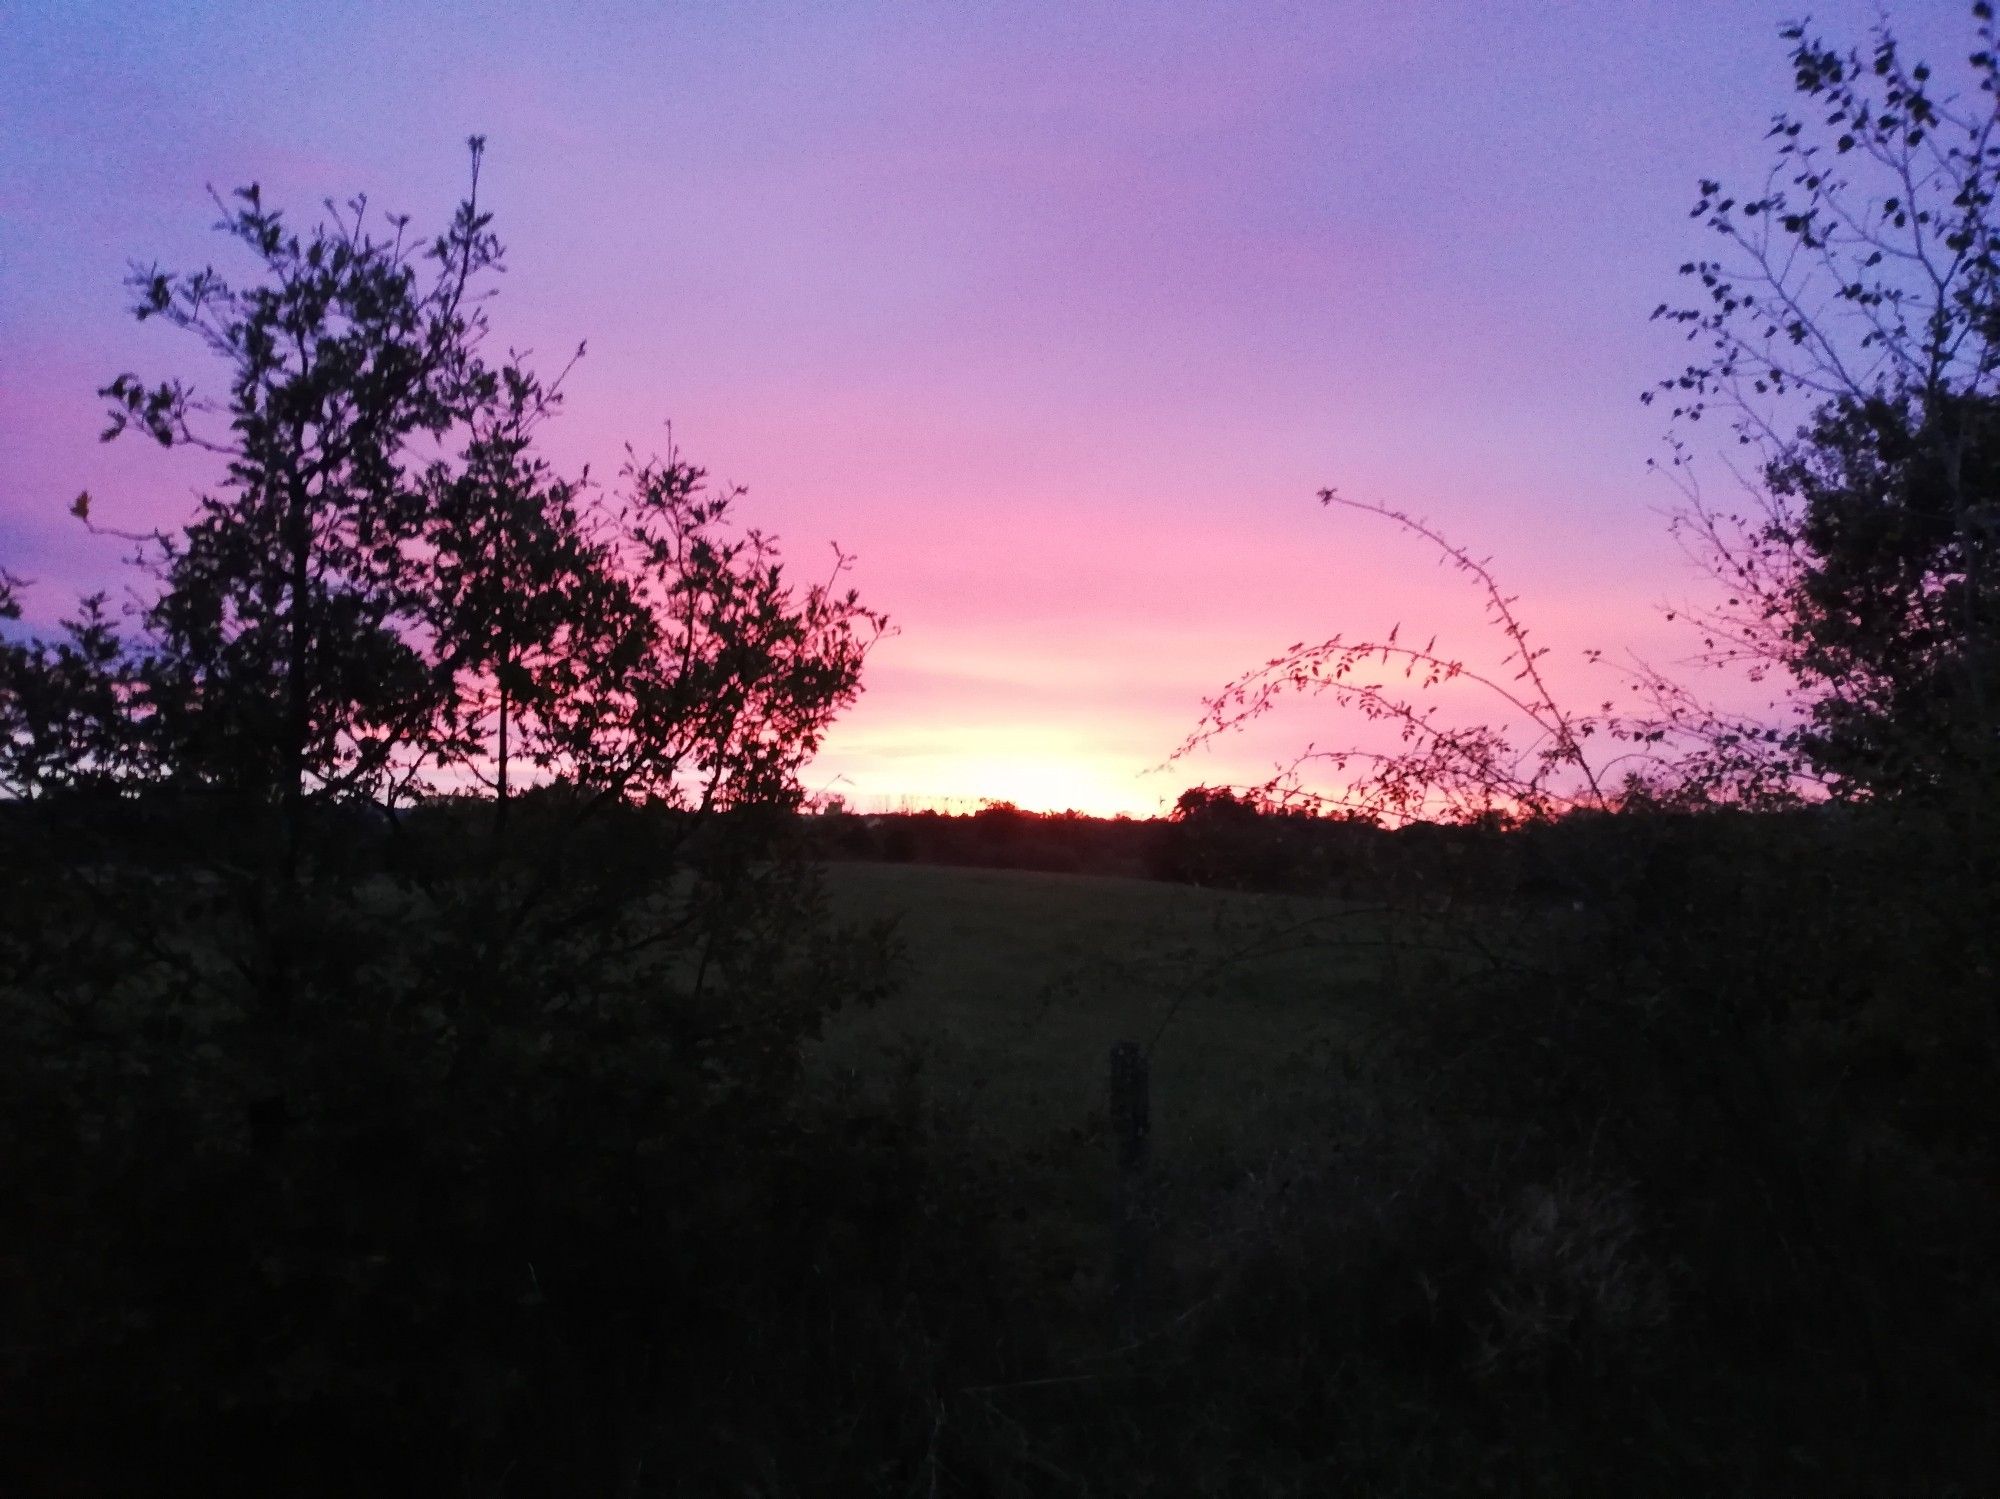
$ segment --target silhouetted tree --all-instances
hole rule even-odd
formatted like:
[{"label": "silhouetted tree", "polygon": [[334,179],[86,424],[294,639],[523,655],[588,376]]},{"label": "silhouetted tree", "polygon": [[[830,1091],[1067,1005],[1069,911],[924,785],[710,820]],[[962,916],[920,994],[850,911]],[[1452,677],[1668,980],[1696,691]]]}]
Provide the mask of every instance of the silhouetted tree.
[{"label": "silhouetted tree", "polygon": [[442,768],[466,768],[493,790],[496,825],[504,829],[518,760],[545,772],[551,763],[547,747],[522,727],[548,719],[563,691],[572,686],[593,629],[605,623],[607,602],[622,596],[622,582],[611,572],[607,550],[588,525],[582,484],[557,478],[533,447],[536,427],[560,405],[559,389],[545,386],[517,360],[509,360],[468,418],[468,438],[457,464],[437,461],[426,476],[425,534],[428,550],[420,605],[444,691],[431,747]]},{"label": "silhouetted tree", "polygon": [[1182,822],[1205,821],[1248,822],[1257,819],[1259,811],[1254,799],[1240,796],[1227,787],[1194,786],[1187,789],[1178,797],[1171,815],[1173,820]]},{"label": "silhouetted tree", "polygon": [[827,580],[800,588],[784,572],[775,538],[733,519],[743,491],[710,488],[705,471],[670,451],[666,458],[628,462],[618,495],[601,517],[602,556],[618,585],[594,598],[582,632],[593,644],[561,668],[560,690],[536,727],[540,756],[560,774],[602,797],[644,801],[686,810],[798,807],[805,796],[797,778],[837,713],[854,699],[867,650],[887,622],[838,582],[849,560],[838,552]]},{"label": "silhouetted tree", "polygon": [[1723,257],[1681,267],[1703,290],[1695,307],[1662,306],[1654,316],[1684,325],[1704,353],[1660,388],[1681,424],[1720,409],[1758,459],[1740,512],[1709,503],[1695,480],[1682,435],[1673,465],[1689,500],[1677,523],[1728,589],[1728,603],[1702,617],[1714,656],[1784,671],[1804,693],[1807,721],[1772,751],[1796,754],[1840,795],[1917,791],[1969,773],[1987,783],[1996,769],[2000,673],[2000,487],[2000,54],[1991,5],[1978,3],[1965,93],[1951,93],[1926,64],[1907,64],[1886,27],[1867,52],[1838,50],[1796,26],[1788,28],[1800,108],[1774,117],[1775,165],[1762,191],[1740,196],[1705,180],[1694,212],[1729,246]]},{"label": "silhouetted tree", "polygon": [[[105,594],[84,597],[56,640],[0,641],[0,793],[29,800],[61,790],[107,790],[129,782],[143,770],[135,670],[105,609]],[[19,580],[0,573],[0,619],[20,620]]]},{"label": "silhouetted tree", "polygon": [[104,388],[112,404],[108,438],[135,426],[163,445],[193,444],[226,457],[225,477],[181,535],[155,537],[162,592],[145,617],[153,645],[156,722],[168,763],[182,777],[280,801],[286,814],[288,861],[297,862],[305,799],[313,793],[395,799],[436,716],[442,684],[416,637],[424,616],[425,491],[412,472],[412,444],[446,434],[492,386],[476,350],[485,327],[480,284],[500,265],[501,249],[476,198],[482,141],[472,140],[473,186],[445,232],[420,245],[401,216],[375,221],[360,197],[301,235],[251,185],[226,204],[219,229],[254,258],[256,279],[239,285],[212,268],[182,273],[139,267],[129,279],[139,320],[161,319],[193,335],[228,368],[228,398],[216,407],[177,379],[150,385],[127,373]]}]

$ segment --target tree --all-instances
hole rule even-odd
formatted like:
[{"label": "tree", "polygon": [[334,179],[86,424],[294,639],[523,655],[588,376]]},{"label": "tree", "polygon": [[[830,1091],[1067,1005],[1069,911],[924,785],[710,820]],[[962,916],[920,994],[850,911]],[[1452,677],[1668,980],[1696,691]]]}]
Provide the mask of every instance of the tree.
[{"label": "tree", "polygon": [[[837,549],[831,577],[801,588],[784,569],[775,539],[735,521],[741,490],[716,488],[679,454],[629,461],[614,489],[557,475],[534,447],[542,423],[560,408],[562,377],[544,384],[518,353],[487,363],[484,278],[503,254],[476,196],[482,143],[474,139],[472,188],[446,231],[418,255],[400,217],[388,239],[370,233],[363,198],[302,238],[249,187],[220,228],[256,253],[262,277],[236,288],[214,273],[136,272],[140,314],[195,332],[231,373],[223,423],[181,382],[112,381],[112,437],[136,425],[164,444],[195,443],[227,456],[226,479],[182,534],[135,538],[159,575],[131,688],[65,698],[108,708],[164,780],[231,791],[282,809],[284,869],[304,870],[307,801],[363,799],[391,815],[444,793],[490,788],[502,856],[470,868],[451,840],[432,846],[429,896],[477,931],[482,965],[510,961],[558,986],[632,980],[631,953],[695,952],[690,1010],[724,1000],[813,930],[814,891],[785,846],[802,768],[858,689],[863,660],[887,622],[839,583],[849,559]],[[525,785],[539,791],[533,837],[507,858],[508,815]],[[62,663],[117,644],[99,615]],[[262,966],[281,990],[292,963],[283,949]]]},{"label": "tree", "polygon": [[63,637],[52,644],[40,641],[11,649],[7,672],[12,678],[10,716],[16,718],[0,747],[0,783],[28,798],[58,789],[104,789],[117,785],[135,769],[136,738],[126,708],[129,683],[124,655],[101,593],[85,597],[73,618],[63,621]]},{"label": "tree", "polygon": [[796,809],[805,796],[797,778],[837,713],[853,700],[866,653],[887,622],[837,582],[850,560],[837,550],[831,578],[799,590],[785,574],[775,538],[733,520],[741,489],[710,489],[705,471],[671,451],[665,459],[630,459],[620,493],[594,527],[616,586],[599,592],[586,615],[585,646],[557,668],[560,686],[536,726],[539,758],[563,776],[607,799],[634,799],[699,812],[753,807]]},{"label": "tree", "polygon": [[228,399],[217,406],[177,379],[149,385],[128,372],[103,389],[112,404],[107,439],[136,428],[164,445],[194,444],[226,459],[225,478],[180,537],[154,537],[162,590],[145,617],[157,667],[151,684],[167,761],[181,777],[281,802],[290,863],[298,862],[304,804],[310,793],[392,799],[411,765],[399,756],[436,722],[440,686],[414,633],[422,621],[421,548],[427,530],[423,491],[411,475],[411,444],[459,424],[495,382],[480,361],[482,279],[499,268],[502,251],[476,198],[482,140],[472,140],[473,185],[446,231],[420,249],[402,216],[375,221],[359,197],[301,236],[251,186],[238,192],[217,227],[254,257],[258,279],[239,286],[211,268],[181,274],[143,266],[129,276],[139,320],[160,319],[193,335],[228,367]]},{"label": "tree", "polygon": [[[104,792],[124,785],[145,772],[135,665],[124,648],[106,608],[106,595],[97,592],[81,600],[74,615],[63,622],[58,640],[0,641],[0,791],[25,801],[63,791]],[[20,579],[0,571],[0,621],[21,619]]]},{"label": "tree", "polygon": [[560,380],[547,388],[516,360],[510,360],[470,418],[467,443],[457,466],[439,460],[426,475],[425,535],[429,553],[421,605],[444,685],[433,748],[443,768],[467,768],[494,793],[496,830],[505,829],[517,758],[544,772],[552,765],[547,747],[523,735],[523,725],[548,721],[591,633],[610,618],[605,605],[622,594],[604,547],[592,534],[582,504],[584,485],[557,478],[533,449],[534,430],[560,405]]},{"label": "tree", "polygon": [[1198,785],[1185,789],[1176,800],[1170,819],[1176,822],[1200,822],[1222,824],[1254,822],[1261,814],[1255,796],[1239,796],[1229,788]]},{"label": "tree", "polygon": [[[174,776],[282,804],[288,863],[297,866],[307,798],[364,798],[391,810],[441,786],[487,785],[501,826],[524,777],[579,787],[587,804],[646,801],[702,813],[753,804],[796,806],[798,771],[857,688],[861,662],[884,621],[832,581],[799,591],[783,573],[774,539],[733,523],[740,491],[710,491],[703,471],[679,458],[629,462],[616,493],[556,475],[534,447],[538,429],[561,406],[561,377],[544,384],[517,354],[487,363],[484,279],[501,267],[502,248],[476,198],[482,142],[472,141],[473,186],[446,231],[418,253],[401,217],[376,236],[361,198],[303,237],[248,187],[219,227],[256,254],[260,279],[239,288],[215,273],[136,272],[137,313],[193,332],[228,365],[231,396],[218,414],[179,381],[113,380],[111,437],[136,426],[164,444],[194,443],[227,456],[226,478],[182,535],[149,538],[162,589],[146,613],[146,695],[162,762]],[[455,450],[422,459],[422,444]]]},{"label": "tree", "polygon": [[[1680,267],[1702,290],[1694,307],[1661,306],[1654,316],[1683,326],[1702,354],[1646,397],[1669,396],[1678,425],[1673,467],[1687,500],[1676,525],[1727,588],[1727,603],[1701,615],[1714,657],[1783,672],[1804,695],[1804,723],[1778,745],[1843,796],[1929,791],[1964,778],[1990,786],[2000,744],[2000,330],[2000,50],[1992,7],[1981,0],[1964,92],[1950,92],[1926,64],[1907,64],[1886,27],[1868,52],[1838,50],[1796,26],[1787,28],[1800,108],[1773,118],[1776,163],[1761,191],[1738,195],[1707,179],[1693,212],[1728,245],[1724,254]],[[1693,475],[1684,428],[1712,409],[1725,413],[1755,458],[1738,511],[1711,504]]]}]

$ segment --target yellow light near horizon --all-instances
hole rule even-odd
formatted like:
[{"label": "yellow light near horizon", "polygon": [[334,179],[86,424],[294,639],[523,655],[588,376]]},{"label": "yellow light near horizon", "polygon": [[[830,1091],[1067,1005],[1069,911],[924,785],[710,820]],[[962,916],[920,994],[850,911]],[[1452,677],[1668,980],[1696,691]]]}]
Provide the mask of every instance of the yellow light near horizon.
[{"label": "yellow light near horizon", "polygon": [[1109,767],[1080,761],[1001,761],[962,766],[968,784],[981,788],[980,795],[989,800],[1011,802],[1025,810],[1040,812],[1076,811],[1097,817],[1134,812],[1144,796],[1128,769],[1123,775],[1114,774]]},{"label": "yellow light near horizon", "polygon": [[880,763],[859,756],[822,784],[826,791],[843,796],[860,811],[927,809],[970,812],[987,802],[1009,802],[1030,812],[1056,813],[1073,810],[1090,816],[1149,816],[1158,811],[1162,793],[1143,772],[1143,767],[1101,756],[999,752],[991,749],[969,749],[955,753],[941,747],[933,752],[901,755]]},{"label": "yellow light near horizon", "polygon": [[903,719],[873,724],[861,716],[834,734],[804,777],[811,792],[840,796],[857,811],[874,812],[927,809],[960,813],[976,811],[984,802],[1010,802],[1026,811],[1051,814],[1072,810],[1091,816],[1153,816],[1168,808],[1186,781],[1154,773],[1146,736],[1120,732],[1121,725],[1095,722],[999,721],[981,704],[919,722]]}]

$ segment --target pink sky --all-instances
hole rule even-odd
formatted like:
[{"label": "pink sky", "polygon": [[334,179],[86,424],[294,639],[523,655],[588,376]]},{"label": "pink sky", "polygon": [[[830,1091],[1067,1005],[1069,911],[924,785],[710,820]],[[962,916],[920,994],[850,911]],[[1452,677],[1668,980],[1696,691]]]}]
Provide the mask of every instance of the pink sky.
[{"label": "pink sky", "polygon": [[[62,511],[87,486],[113,523],[160,523],[184,514],[200,465],[130,443],[99,447],[97,387],[119,370],[209,376],[185,342],[127,319],[118,279],[132,257],[185,265],[221,253],[202,188],[255,180],[296,214],[353,191],[436,224],[462,188],[465,135],[489,136],[488,196],[511,252],[498,332],[555,362],[581,338],[591,344],[550,447],[562,463],[614,471],[624,442],[660,446],[666,420],[688,456],[750,491],[750,514],[816,574],[834,540],[858,557],[854,581],[898,625],[809,779],[864,804],[944,796],[1146,814],[1194,780],[1257,780],[1286,751],[1344,728],[1303,711],[1194,764],[1148,774],[1187,733],[1207,692],[1296,639],[1420,627],[1490,660],[1465,586],[1388,528],[1314,504],[1319,487],[1421,512],[1497,564],[1570,691],[1593,705],[1617,685],[1580,660],[1589,645],[1670,660],[1688,648],[1654,606],[1698,590],[1657,515],[1673,493],[1644,470],[1663,429],[1636,396],[1682,352],[1647,316],[1702,244],[1686,213],[1698,175],[1761,176],[1762,130],[1790,84],[1777,29],[1789,2],[1618,3],[1614,5],[608,6],[582,18],[519,6],[65,6],[0,13],[0,561],[41,581],[34,603],[48,617],[78,588],[117,584],[116,549],[81,536]],[[1962,51],[1955,6],[1924,6],[1897,23],[1921,52]],[[1860,39],[1873,6],[1818,6],[1823,31]]]}]

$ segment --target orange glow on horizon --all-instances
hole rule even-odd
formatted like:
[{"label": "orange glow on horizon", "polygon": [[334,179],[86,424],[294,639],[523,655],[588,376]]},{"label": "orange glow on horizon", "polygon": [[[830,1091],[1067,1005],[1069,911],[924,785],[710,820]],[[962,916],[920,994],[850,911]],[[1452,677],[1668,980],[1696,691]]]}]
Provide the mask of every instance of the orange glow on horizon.
[{"label": "orange glow on horizon", "polygon": [[1090,725],[960,723],[916,726],[893,720],[874,731],[836,732],[832,747],[806,773],[807,786],[818,796],[840,795],[856,811],[934,810],[958,813],[975,811],[987,802],[1008,802],[1035,813],[1077,812],[1098,817],[1162,815],[1186,784],[1171,771],[1156,771],[1137,752],[1128,756],[1106,747]]}]

